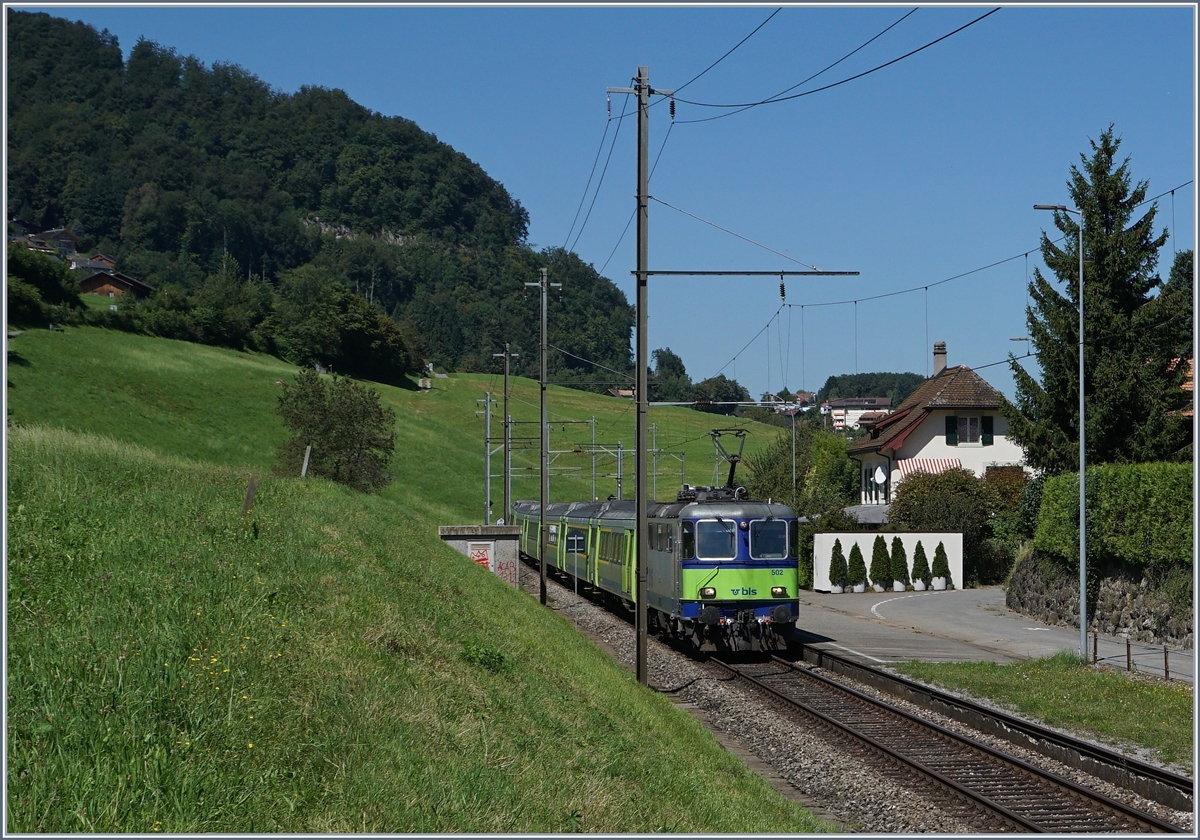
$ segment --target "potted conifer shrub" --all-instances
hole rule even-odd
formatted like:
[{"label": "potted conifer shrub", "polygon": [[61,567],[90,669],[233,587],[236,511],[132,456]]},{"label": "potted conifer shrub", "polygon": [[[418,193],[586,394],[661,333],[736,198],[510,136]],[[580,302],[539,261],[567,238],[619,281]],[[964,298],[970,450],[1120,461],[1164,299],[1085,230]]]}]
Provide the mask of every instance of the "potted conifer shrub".
[{"label": "potted conifer shrub", "polygon": [[932,569],[932,588],[935,590],[945,590],[950,582],[950,573],[948,561],[943,543],[940,541],[936,549]]},{"label": "potted conifer shrub", "polygon": [[830,586],[830,593],[839,594],[843,592],[847,576],[847,564],[840,540],[836,538],[832,551],[829,570]]},{"label": "potted conifer shrub", "polygon": [[895,536],[892,541],[890,564],[893,583],[893,591],[902,592],[906,591],[909,580],[908,566],[906,552],[900,536]]},{"label": "potted conifer shrub", "polygon": [[867,581],[867,571],[864,559],[859,544],[855,542],[850,551],[848,566],[848,578],[854,593],[864,593]]},{"label": "potted conifer shrub", "polygon": [[892,581],[890,561],[885,540],[882,535],[877,535],[873,544],[872,557],[870,569],[870,579],[876,592],[884,593],[888,584]]},{"label": "potted conifer shrub", "polygon": [[925,591],[928,585],[931,574],[925,550],[921,541],[918,541],[914,551],[914,557],[912,571],[912,584],[915,591]]}]

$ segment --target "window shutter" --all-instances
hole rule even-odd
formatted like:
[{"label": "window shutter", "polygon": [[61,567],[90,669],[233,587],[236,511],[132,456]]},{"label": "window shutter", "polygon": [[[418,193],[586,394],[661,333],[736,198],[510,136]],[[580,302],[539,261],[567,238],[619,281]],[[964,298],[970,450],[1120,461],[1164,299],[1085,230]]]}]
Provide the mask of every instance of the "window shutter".
[{"label": "window shutter", "polygon": [[988,446],[993,445],[993,416],[985,415],[981,419],[981,441],[983,446]]},{"label": "window shutter", "polygon": [[945,432],[946,444],[949,446],[957,446],[957,416],[950,415],[945,418]]}]

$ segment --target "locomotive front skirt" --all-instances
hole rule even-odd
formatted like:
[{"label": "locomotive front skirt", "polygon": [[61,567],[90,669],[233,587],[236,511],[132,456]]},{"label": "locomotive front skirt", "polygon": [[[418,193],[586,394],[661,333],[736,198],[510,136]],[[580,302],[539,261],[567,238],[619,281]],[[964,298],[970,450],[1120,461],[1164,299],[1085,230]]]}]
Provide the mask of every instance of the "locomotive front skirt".
[{"label": "locomotive front skirt", "polygon": [[[740,499],[727,492],[685,487],[678,502],[648,504],[647,614],[650,629],[690,639],[698,645],[707,640],[720,647],[779,647],[785,645],[798,617],[798,540],[796,516],[789,507],[776,503]],[[526,556],[634,607],[636,589],[635,502],[611,501],[557,503],[546,506],[546,532],[539,541],[540,504],[535,501],[519,501],[512,504],[513,523],[521,527],[520,550]]]}]

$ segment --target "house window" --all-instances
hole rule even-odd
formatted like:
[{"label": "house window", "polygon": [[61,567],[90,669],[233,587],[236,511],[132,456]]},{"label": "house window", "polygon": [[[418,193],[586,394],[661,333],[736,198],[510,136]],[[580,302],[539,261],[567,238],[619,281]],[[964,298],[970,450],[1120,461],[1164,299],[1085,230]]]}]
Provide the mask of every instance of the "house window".
[{"label": "house window", "polygon": [[959,416],[957,419],[957,443],[962,444],[967,443],[972,444],[976,444],[980,442],[980,418]]}]

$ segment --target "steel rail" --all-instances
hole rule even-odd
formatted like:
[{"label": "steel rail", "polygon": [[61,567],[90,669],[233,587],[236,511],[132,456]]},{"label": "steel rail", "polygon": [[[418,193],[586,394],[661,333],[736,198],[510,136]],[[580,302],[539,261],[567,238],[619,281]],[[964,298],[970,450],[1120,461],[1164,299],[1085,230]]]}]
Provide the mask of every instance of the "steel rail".
[{"label": "steel rail", "polygon": [[1042,754],[1101,779],[1137,793],[1146,798],[1180,811],[1192,811],[1194,784],[1193,779],[1121,754],[900,676],[871,667],[821,649],[805,646],[801,654],[804,661],[846,676],[980,730]]},{"label": "steel rail", "polygon": [[[826,690],[849,696],[877,712],[886,714],[933,733],[960,749],[970,750],[1010,767],[1026,778],[1062,791],[1069,797],[1133,823],[1148,832],[1184,833],[1183,829],[1106,797],[1096,792],[892,706],[821,675],[798,668],[778,657],[772,660],[786,669],[759,676],[777,676],[814,683]],[[758,677],[715,658],[711,660],[754,687],[844,733],[893,760],[898,761],[1023,830],[1040,833],[1065,831],[1062,819],[1051,825],[1031,819],[990,798],[987,794],[971,788],[913,757],[890,747],[873,736],[822,712],[801,700],[776,689]],[[1127,826],[1115,826],[1103,830],[1127,830]],[[1097,830],[1090,826],[1082,826],[1081,830]],[[1079,825],[1078,821],[1066,825]]]}]

